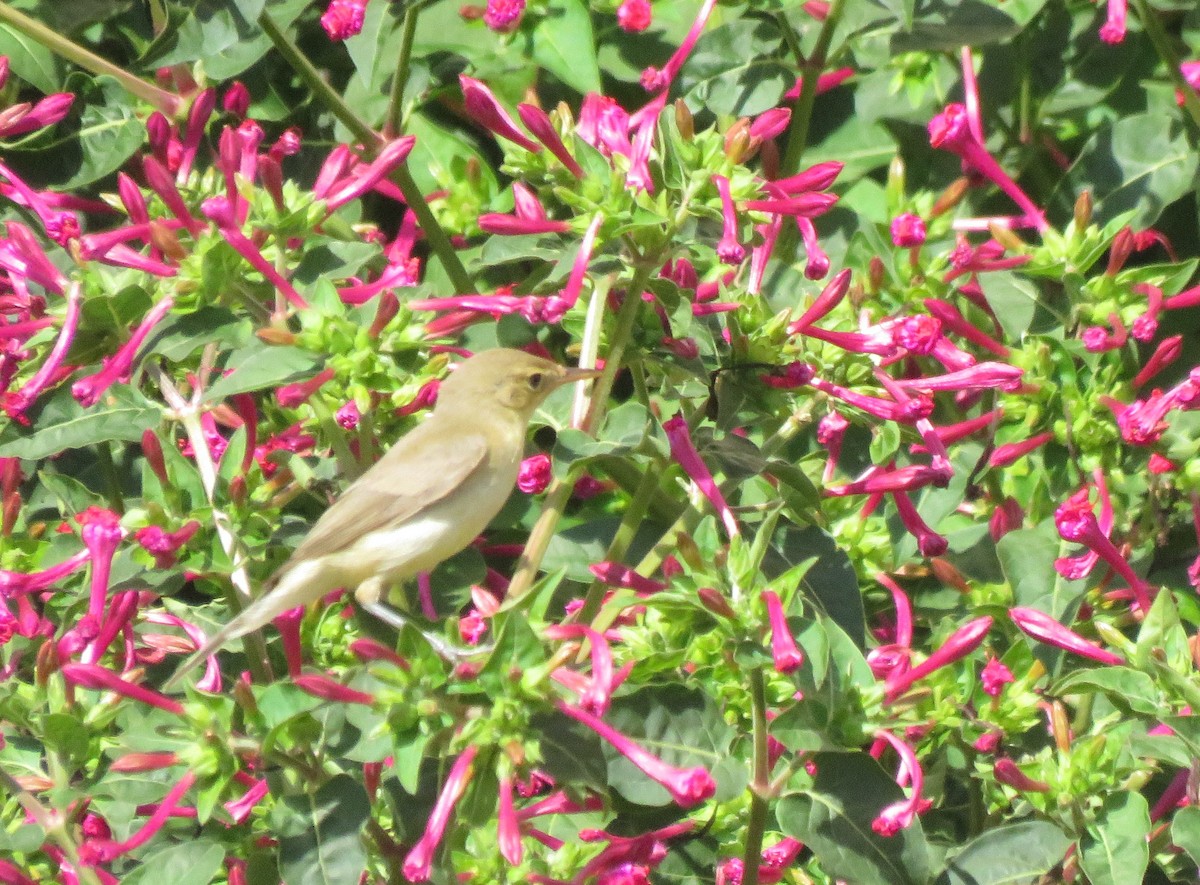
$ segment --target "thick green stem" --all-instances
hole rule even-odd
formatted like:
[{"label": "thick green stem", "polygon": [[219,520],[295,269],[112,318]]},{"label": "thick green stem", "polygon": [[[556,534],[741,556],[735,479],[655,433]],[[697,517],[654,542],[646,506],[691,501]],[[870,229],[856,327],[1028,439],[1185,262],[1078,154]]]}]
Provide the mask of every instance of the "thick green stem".
[{"label": "thick green stem", "polygon": [[1180,69],[1180,60],[1159,18],[1146,0],[1133,0],[1138,16],[1160,59],[1166,67],[1168,75],[1183,98],[1183,104],[1194,125],[1200,128],[1200,95],[1186,82]]},{"label": "thick green stem", "polygon": [[842,15],[845,0],[832,0],[813,49],[802,69],[801,92],[793,107],[785,154],[780,174],[785,177],[796,173],[807,144],[818,81],[826,65],[828,51],[835,31]]},{"label": "thick green stem", "polygon": [[169,117],[174,117],[186,104],[179,96],[146,82],[68,39],[60,33],[12,8],[6,3],[0,1],[0,22],[10,26],[52,52],[94,74],[110,76],[131,94],[147,102]]},{"label": "thick green stem", "polygon": [[401,44],[399,49],[390,93],[388,110],[385,121],[384,132],[392,137],[402,134],[401,126],[403,115],[403,98],[409,77],[411,54],[415,35],[418,13],[418,5],[411,1],[405,8],[402,24]]},{"label": "thick green stem", "polygon": [[761,667],[755,667],[749,672],[751,688],[753,756],[750,789],[751,801],[743,859],[743,885],[757,885],[764,833],[768,812],[769,782],[768,725],[766,715],[767,708],[764,675]]},{"label": "thick green stem", "polygon": [[[553,481],[547,495],[546,501],[519,560],[509,587],[505,604],[506,609],[517,605],[530,590],[573,488],[573,478]],[[584,424],[585,431],[594,433],[601,423],[616,374],[621,367],[625,350],[631,337],[641,300],[641,296],[651,272],[647,265],[637,269],[618,312],[616,328],[609,340],[609,349],[606,355],[604,372],[597,381],[592,396],[592,405]]]},{"label": "thick green stem", "polygon": [[[325,80],[298,48],[277,25],[265,9],[259,16],[259,23],[277,50],[314,94],[361,143],[367,157],[374,157],[384,141],[344,100]],[[407,206],[413,211],[431,249],[437,257],[457,291],[464,294],[472,291],[472,283],[447,235],[438,222],[406,166],[401,166],[392,173],[392,180],[400,188]]]},{"label": "thick green stem", "polygon": [[[604,557],[605,561],[620,561],[627,551],[645,517],[659,484],[662,475],[656,464],[649,464],[646,469]],[[594,581],[585,593],[583,603],[576,619],[578,623],[588,623],[599,611],[608,586],[600,581]]]}]

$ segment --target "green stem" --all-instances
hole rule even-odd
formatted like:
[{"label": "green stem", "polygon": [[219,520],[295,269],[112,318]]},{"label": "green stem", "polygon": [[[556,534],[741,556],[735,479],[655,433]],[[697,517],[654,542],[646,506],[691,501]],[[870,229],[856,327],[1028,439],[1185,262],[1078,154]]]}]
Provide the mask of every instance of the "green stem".
[{"label": "green stem", "polygon": [[409,2],[405,8],[402,24],[401,44],[399,50],[390,93],[388,109],[385,121],[384,132],[392,136],[402,134],[403,97],[409,77],[412,48],[415,36],[418,12],[418,5],[414,2]]},{"label": "green stem", "polygon": [[[639,527],[643,522],[652,500],[658,488],[662,474],[654,463],[648,465],[603,558],[607,561],[618,561],[623,558],[634,538]],[[599,611],[608,586],[601,581],[594,581],[585,593],[582,606],[576,618],[577,623],[589,623]]]},{"label": "green stem", "polygon": [[0,2],[0,23],[6,24],[52,52],[94,74],[110,76],[131,94],[145,101],[167,116],[174,117],[186,103],[178,96],[139,78],[70,40],[60,33],[14,9],[4,2]]},{"label": "green stem", "polygon": [[[305,83],[362,145],[366,155],[371,158],[378,152],[382,139],[343,99],[324,79],[298,48],[277,25],[265,9],[259,16],[258,22],[275,47]],[[400,189],[408,208],[413,211],[431,249],[438,258],[455,288],[463,295],[472,291],[472,283],[447,235],[436,219],[406,166],[402,166],[393,171],[391,178]]]},{"label": "green stem", "polygon": [[1146,0],[1133,0],[1138,16],[1160,59],[1166,65],[1168,74],[1176,88],[1183,97],[1184,106],[1194,125],[1200,128],[1200,97],[1184,78],[1180,69],[1180,60],[1160,20]]},{"label": "green stem", "polygon": [[806,147],[816,95],[818,80],[826,65],[828,51],[835,31],[842,16],[845,0],[832,0],[812,52],[802,67],[802,81],[800,94],[793,107],[786,148],[781,170],[782,178],[796,173]]},{"label": "green stem", "polygon": [[763,837],[767,819],[769,786],[768,754],[765,681],[761,667],[754,667],[750,672],[752,716],[753,754],[751,784],[751,802],[743,860],[743,885],[757,885],[761,858]]},{"label": "green stem", "polygon": [[101,471],[104,477],[110,509],[119,514],[124,514],[125,508],[121,487],[121,479],[113,460],[110,442],[103,442],[96,445],[96,450]]},{"label": "green stem", "polygon": [[[653,269],[644,264],[636,270],[617,315],[616,327],[609,341],[609,350],[605,357],[605,368],[592,393],[592,406],[584,423],[585,432],[593,433],[600,426],[616,374],[621,367],[625,351],[631,337],[641,301],[641,295]],[[529,592],[573,488],[572,477],[552,482],[546,501],[519,560],[509,587],[504,608],[512,608]]]},{"label": "green stem", "polygon": [[368,152],[377,151],[380,140],[379,135],[342,98],[325,79],[307,57],[276,23],[267,9],[263,9],[258,18],[258,23],[276,50],[285,60],[319,101],[346,127]]}]

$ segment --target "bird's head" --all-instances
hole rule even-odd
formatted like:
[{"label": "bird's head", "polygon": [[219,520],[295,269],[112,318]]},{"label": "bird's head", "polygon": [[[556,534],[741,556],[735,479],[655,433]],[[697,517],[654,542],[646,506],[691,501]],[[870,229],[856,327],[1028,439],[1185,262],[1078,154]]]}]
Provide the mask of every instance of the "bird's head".
[{"label": "bird's head", "polygon": [[462,408],[479,410],[493,408],[501,408],[516,414],[527,421],[551,392],[566,383],[597,377],[600,370],[564,367],[552,361],[514,349],[499,348],[478,353],[461,363],[442,385],[438,397],[438,408]]}]

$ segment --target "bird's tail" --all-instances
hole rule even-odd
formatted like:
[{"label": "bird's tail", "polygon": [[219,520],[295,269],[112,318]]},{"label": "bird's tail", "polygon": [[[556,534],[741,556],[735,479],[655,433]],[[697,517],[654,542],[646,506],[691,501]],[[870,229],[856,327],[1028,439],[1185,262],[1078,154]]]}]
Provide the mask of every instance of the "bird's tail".
[{"label": "bird's tail", "polygon": [[269,587],[245,609],[211,636],[199,649],[187,658],[166,683],[164,688],[169,689],[178,684],[182,677],[203,660],[214,653],[225,644],[265,625],[287,610],[305,601],[295,593],[295,581],[288,581],[287,576],[275,587]]}]

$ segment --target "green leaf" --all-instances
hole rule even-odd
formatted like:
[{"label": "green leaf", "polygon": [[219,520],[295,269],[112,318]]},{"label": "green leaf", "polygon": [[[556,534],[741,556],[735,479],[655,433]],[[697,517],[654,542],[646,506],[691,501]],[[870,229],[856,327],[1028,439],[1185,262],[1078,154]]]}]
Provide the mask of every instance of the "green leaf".
[{"label": "green leaf", "polygon": [[1171,827],[1171,841],[1186,852],[1194,864],[1200,864],[1200,807],[1190,805],[1178,810],[1173,817]]},{"label": "green leaf", "polygon": [[830,618],[861,648],[865,641],[865,615],[857,578],[849,558],[830,535],[816,526],[798,527],[789,523],[782,523],[776,531],[771,550],[763,562],[764,571],[770,579],[816,556],[817,561],[809,568],[800,584],[807,598],[824,614]]},{"label": "green leaf", "polygon": [[1040,294],[1035,283],[1007,270],[979,275],[979,281],[987,300],[1004,330],[1007,340],[1020,341],[1032,324],[1040,299]]},{"label": "green leaf", "polygon": [[161,418],[161,408],[128,385],[116,385],[108,390],[97,405],[85,410],[72,398],[68,385],[57,389],[33,420],[32,427],[23,429],[15,422],[9,422],[0,433],[0,457],[17,457],[30,460],[37,460],[70,449],[111,441],[138,441],[145,430],[157,424]]},{"label": "green leaf", "polygon": [[1061,862],[1070,842],[1069,838],[1055,825],[1047,821],[1030,820],[1002,826],[987,830],[971,841],[947,863],[946,871],[938,878],[938,885],[1031,885]]},{"label": "green leaf", "polygon": [[1146,673],[1130,668],[1120,666],[1075,670],[1054,685],[1055,696],[1078,693],[1102,692],[1119,708],[1146,715],[1156,715],[1159,711],[1161,694],[1152,678]]},{"label": "green leaf", "polygon": [[226,368],[233,370],[219,379],[205,392],[204,400],[211,403],[218,402],[232,395],[273,387],[310,378],[320,370],[324,362],[322,358],[300,348],[285,346],[272,346],[257,341],[231,354]]},{"label": "green leaf", "polygon": [[1150,829],[1149,809],[1146,799],[1138,792],[1119,792],[1108,796],[1097,818],[1080,841],[1081,867],[1093,885],[1122,885],[1142,881],[1149,862],[1149,850],[1147,839]]},{"label": "green leaf", "polygon": [[65,189],[75,188],[97,181],[121,167],[146,140],[145,123],[137,117],[125,89],[117,80],[104,75],[94,78],[92,87],[82,88],[88,79],[81,75],[73,75],[68,84],[79,91],[87,100],[82,106],[82,115],[77,136],[80,156],[75,162],[75,173],[60,186]]},{"label": "green leaf", "polygon": [[679,87],[690,108],[705,107],[716,115],[753,116],[777,105],[782,95],[795,82],[795,69],[777,57],[781,40],[779,29],[773,22],[746,18],[724,24],[702,35],[679,75]]},{"label": "green leaf", "polygon": [[1168,666],[1179,673],[1189,673],[1193,671],[1192,657],[1186,632],[1183,627],[1171,593],[1162,591],[1156,597],[1140,628],[1135,648],[1133,664],[1144,669],[1149,667],[1151,654],[1156,650],[1161,650]]},{"label": "green leaf", "polygon": [[565,83],[582,94],[602,91],[590,14],[586,6],[578,0],[550,0],[545,10],[545,17],[535,26],[532,38],[532,58]]},{"label": "green leaf", "polygon": [[921,52],[956,52],[963,46],[977,46],[1009,39],[1021,32],[1018,24],[1002,10],[977,0],[965,0],[957,3],[921,4],[933,13],[924,15],[906,32],[897,33],[891,38],[892,53]]},{"label": "green leaf", "polygon": [[142,354],[158,353],[171,362],[180,362],[208,343],[214,341],[222,342],[226,349],[233,346],[241,346],[251,341],[252,325],[245,317],[240,317],[228,309],[214,306],[204,306],[187,314],[169,314],[164,322],[156,326],[143,348]]},{"label": "green leaf", "polygon": [[121,881],[127,885],[149,885],[168,881],[175,885],[207,885],[213,880],[223,863],[225,852],[221,845],[205,840],[196,840],[173,845],[146,857],[140,866],[131,873],[122,877]]},{"label": "green leaf", "polygon": [[802,841],[815,853],[826,875],[851,882],[884,885],[915,885],[927,882],[930,876],[928,849],[919,818],[913,820],[911,825],[888,838],[873,833],[872,822],[884,807],[903,798],[902,792],[876,761],[864,753],[817,753],[810,758],[818,770],[812,786],[802,792],[785,796],[778,805],[777,815],[782,832]]},{"label": "green leaf", "polygon": [[1015,606],[1035,608],[1052,616],[1057,620],[1063,620],[1084,592],[1084,585],[1079,583],[1076,590],[1054,570],[1054,563],[1057,558],[1066,555],[1070,545],[1060,539],[1052,520],[1047,520],[1035,528],[1015,530],[1004,535],[995,546],[1002,570],[1012,590]]},{"label": "green leaf", "polygon": [[368,860],[360,837],[370,815],[370,804],[362,785],[347,775],[337,775],[313,794],[286,797],[284,802],[290,814],[280,835],[279,855],[280,873],[286,885],[340,885],[357,881]]},{"label": "green leaf", "polygon": [[55,54],[35,40],[6,24],[0,24],[0,54],[8,57],[11,70],[14,74],[44,93],[58,92],[63,82],[62,69]]},{"label": "green leaf", "polygon": [[1094,217],[1099,224],[1132,209],[1137,213],[1129,223],[1135,230],[1153,226],[1166,207],[1194,189],[1198,158],[1179,120],[1172,114],[1146,113],[1119,117],[1110,126],[1096,133],[1085,145],[1064,180],[1059,201],[1072,200],[1083,190],[1091,190],[1094,200]]},{"label": "green leaf", "polygon": [[538,736],[544,767],[557,781],[589,786],[598,791],[604,791],[608,785],[607,767],[601,740],[595,732],[562,713],[554,711],[536,714],[530,721],[531,731]]}]

